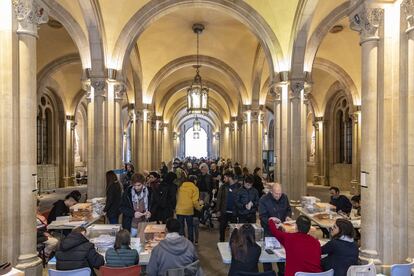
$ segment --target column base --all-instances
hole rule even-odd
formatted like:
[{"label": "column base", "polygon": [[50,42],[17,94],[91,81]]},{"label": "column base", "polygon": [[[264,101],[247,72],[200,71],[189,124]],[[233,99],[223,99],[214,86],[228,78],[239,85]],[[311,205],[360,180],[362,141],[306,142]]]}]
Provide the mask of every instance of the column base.
[{"label": "column base", "polygon": [[379,255],[377,251],[373,250],[371,250],[361,249],[360,252],[359,258],[363,261],[368,263],[369,262],[372,260],[373,261],[375,265],[381,265],[382,263],[381,258],[380,260]]},{"label": "column base", "polygon": [[64,187],[73,186],[74,186],[74,177],[63,177],[63,179]]},{"label": "column base", "polygon": [[353,180],[349,183],[351,184],[350,194],[353,195],[359,195],[360,193],[359,185],[359,181],[357,180]]},{"label": "column base", "polygon": [[37,255],[31,254],[23,254],[25,255],[20,255],[18,258],[18,262],[16,266],[16,268],[25,272],[25,275],[42,276],[43,270],[42,261]]},{"label": "column base", "polygon": [[319,181],[320,185],[325,186],[329,186],[329,184],[326,177],[324,176],[319,176]]},{"label": "column base", "polygon": [[320,185],[320,179],[319,175],[314,175],[313,178],[313,184],[316,185]]}]

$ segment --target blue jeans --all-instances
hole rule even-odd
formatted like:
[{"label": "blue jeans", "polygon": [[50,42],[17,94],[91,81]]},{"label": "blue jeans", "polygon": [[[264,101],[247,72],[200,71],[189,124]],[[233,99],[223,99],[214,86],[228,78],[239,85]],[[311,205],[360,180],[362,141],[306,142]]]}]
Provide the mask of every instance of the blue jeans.
[{"label": "blue jeans", "polygon": [[118,224],[118,216],[114,217],[107,217],[109,224]]},{"label": "blue jeans", "polygon": [[184,229],[186,223],[187,225],[188,241],[189,239],[192,243],[194,241],[193,224],[193,216],[191,215],[177,215],[177,218],[180,223],[180,230],[179,234],[184,236]]}]

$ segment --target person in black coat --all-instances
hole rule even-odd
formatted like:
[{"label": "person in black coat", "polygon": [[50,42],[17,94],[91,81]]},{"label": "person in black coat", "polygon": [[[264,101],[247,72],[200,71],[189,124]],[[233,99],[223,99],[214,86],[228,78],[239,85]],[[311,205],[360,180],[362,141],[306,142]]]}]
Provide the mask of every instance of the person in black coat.
[{"label": "person in black coat", "polygon": [[104,210],[108,219],[109,224],[118,224],[118,220],[120,213],[119,209],[121,201],[122,193],[122,188],[115,173],[111,170],[106,173],[106,184],[107,182],[106,191],[106,202]]},{"label": "person in black coat", "polygon": [[358,265],[358,260],[359,254],[358,245],[354,241],[354,236],[355,234],[353,226],[351,222],[345,219],[337,219],[333,227],[331,232],[332,236],[332,240],[325,244],[321,249],[321,254],[327,254],[327,257],[323,258],[321,261],[322,266],[325,271],[332,269],[334,269],[334,276],[346,276],[348,268],[352,265]]},{"label": "person in black coat", "polygon": [[125,175],[124,173],[121,177],[121,181],[123,189],[123,191],[126,191],[131,184],[131,180],[132,176],[134,173],[134,167],[132,163],[125,163]]},{"label": "person in black coat", "polygon": [[237,212],[239,220],[239,223],[256,223],[256,212],[258,208],[259,198],[258,192],[253,186],[253,182],[254,180],[252,175],[248,175],[245,179],[244,184],[237,192],[236,200]]},{"label": "person in black coat", "polygon": [[65,238],[61,241],[56,252],[56,270],[72,270],[87,267],[91,268],[91,275],[96,275],[94,272],[94,268],[98,269],[105,264],[104,257],[97,252],[93,243],[89,242],[89,241],[85,236],[87,230],[83,227],[77,227]]},{"label": "person in black coat", "polygon": [[176,206],[177,186],[174,182],[177,177],[175,173],[171,172],[168,172],[161,182],[157,193],[152,193],[152,198],[153,206],[157,207],[156,214],[157,220],[165,224],[168,218],[172,218],[174,215],[174,211]]},{"label": "person in black coat", "polygon": [[262,178],[260,175],[260,170],[262,170],[258,167],[257,166],[254,170],[253,174],[254,178],[254,182],[253,186],[258,192],[260,197],[264,195],[263,189],[264,191],[264,187],[263,183]]},{"label": "person in black coat", "polygon": [[75,190],[76,191],[73,191],[67,195],[66,196],[64,200],[60,200],[56,201],[53,205],[53,207],[48,216],[48,217],[47,221],[49,225],[52,221],[55,221],[58,216],[65,216],[69,215],[70,211],[70,207],[78,203],[80,199],[80,192]]},{"label": "person in black coat", "polygon": [[348,215],[349,215],[352,209],[352,204],[349,199],[345,196],[344,195],[340,195],[340,191],[339,188],[335,187],[330,187],[330,193],[331,195],[330,204],[335,206],[337,212],[342,212]]},{"label": "person in black coat", "polygon": [[255,237],[255,231],[252,225],[248,224],[243,224],[239,229],[235,229],[232,233],[230,239],[230,246],[232,258],[228,276],[237,276],[239,272],[258,273],[258,263],[261,252],[261,247],[256,244]]}]

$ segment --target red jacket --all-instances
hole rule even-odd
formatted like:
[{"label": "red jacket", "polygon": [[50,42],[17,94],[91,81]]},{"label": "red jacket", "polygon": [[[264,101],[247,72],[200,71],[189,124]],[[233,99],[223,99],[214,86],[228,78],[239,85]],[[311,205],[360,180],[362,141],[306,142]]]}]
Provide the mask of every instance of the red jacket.
[{"label": "red jacket", "polygon": [[307,234],[296,232],[298,233],[286,233],[278,229],[273,221],[270,219],[268,223],[270,231],[284,247],[286,252],[286,263],[285,276],[294,276],[296,272],[307,272],[314,273],[321,272],[321,247],[318,240]]}]

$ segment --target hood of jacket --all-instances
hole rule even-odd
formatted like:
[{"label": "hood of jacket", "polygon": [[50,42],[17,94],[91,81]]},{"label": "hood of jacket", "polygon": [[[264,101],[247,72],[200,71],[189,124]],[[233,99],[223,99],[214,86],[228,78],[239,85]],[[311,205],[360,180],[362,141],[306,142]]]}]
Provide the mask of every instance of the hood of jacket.
[{"label": "hood of jacket", "polygon": [[68,251],[82,244],[87,243],[89,242],[87,238],[83,235],[80,233],[70,233],[67,237],[62,240],[60,244],[60,249],[63,251]]},{"label": "hood of jacket", "polygon": [[159,244],[160,247],[164,250],[170,253],[178,256],[181,255],[190,250],[191,242],[186,239],[185,237],[181,236],[180,236],[176,238],[169,238],[162,240]]}]

